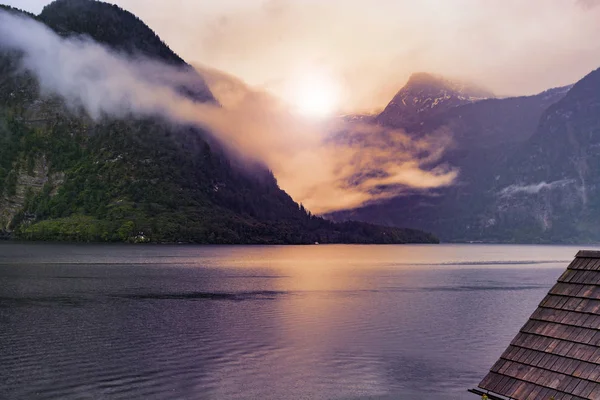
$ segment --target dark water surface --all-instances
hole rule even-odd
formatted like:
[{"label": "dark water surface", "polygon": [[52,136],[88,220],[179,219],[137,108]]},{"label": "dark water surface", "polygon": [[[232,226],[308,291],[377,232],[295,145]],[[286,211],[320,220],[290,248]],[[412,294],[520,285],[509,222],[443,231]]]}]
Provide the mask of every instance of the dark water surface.
[{"label": "dark water surface", "polygon": [[1,243],[0,248],[0,399],[393,399],[478,399],[464,391],[480,381],[579,249],[561,246],[489,246],[485,245],[233,247],[72,245]]}]

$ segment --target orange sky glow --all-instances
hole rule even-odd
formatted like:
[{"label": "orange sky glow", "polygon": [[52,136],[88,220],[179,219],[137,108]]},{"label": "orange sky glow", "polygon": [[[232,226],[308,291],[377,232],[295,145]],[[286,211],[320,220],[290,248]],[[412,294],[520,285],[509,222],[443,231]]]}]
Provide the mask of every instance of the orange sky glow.
[{"label": "orange sky glow", "polygon": [[[141,17],[178,53],[190,63],[209,66],[236,76],[253,86],[268,90],[294,105],[306,108],[306,98],[316,94],[307,93],[303,99],[289,90],[302,79],[312,80],[316,86],[326,78],[330,87],[324,96],[335,97],[337,112],[367,112],[382,109],[412,72],[425,71],[469,80],[488,88],[499,95],[533,94],[549,88],[572,83],[600,65],[600,2],[595,0],[425,0],[416,2],[411,0],[171,0],[117,0],[113,2]],[[38,13],[47,0],[4,0],[9,4]]]}]

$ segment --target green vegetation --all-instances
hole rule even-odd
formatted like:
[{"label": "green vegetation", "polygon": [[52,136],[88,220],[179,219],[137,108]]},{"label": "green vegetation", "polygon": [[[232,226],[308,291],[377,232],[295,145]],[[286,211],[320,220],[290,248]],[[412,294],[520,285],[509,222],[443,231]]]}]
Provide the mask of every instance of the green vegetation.
[{"label": "green vegetation", "polygon": [[133,54],[140,54],[172,63],[184,65],[184,61],[169,48],[165,43],[136,16],[118,6],[97,1],[85,0],[57,0],[44,7],[39,17],[44,23],[62,35],[86,35],[98,42],[103,43],[118,51],[123,51]]},{"label": "green vegetation", "polygon": [[[92,120],[86,115],[68,108],[60,100],[40,95],[37,81],[18,69],[19,54],[0,54],[0,223],[0,237],[5,237],[8,229],[16,239],[52,241],[92,241],[275,244],[340,243],[386,243],[437,242],[434,236],[418,231],[383,227],[353,222],[337,224],[312,215],[280,189],[271,173],[263,168],[234,164],[207,132],[187,127],[176,127],[159,119]],[[153,32],[134,16],[112,5],[86,0],[59,0],[46,7],[38,19],[64,35],[83,33],[122,51],[139,52],[171,62],[183,63]],[[195,100],[212,101],[212,93],[201,85],[192,91]]]},{"label": "green vegetation", "polygon": [[[37,223],[23,228],[20,232],[20,238],[28,240],[76,241],[117,241],[121,239],[114,234],[114,229],[109,222],[101,221],[95,219],[89,216],[76,215],[70,217],[52,220],[41,221]],[[128,235],[121,240],[125,240],[130,237]]]},{"label": "green vegetation", "polygon": [[33,14],[20,9],[5,5],[0,4],[0,9],[11,12],[16,13],[22,14],[31,18],[38,19],[36,18],[38,17]]}]

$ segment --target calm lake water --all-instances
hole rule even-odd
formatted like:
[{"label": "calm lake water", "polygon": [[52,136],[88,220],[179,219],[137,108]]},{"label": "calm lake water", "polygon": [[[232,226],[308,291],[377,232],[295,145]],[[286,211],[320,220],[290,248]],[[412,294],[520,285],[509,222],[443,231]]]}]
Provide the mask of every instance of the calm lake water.
[{"label": "calm lake water", "polygon": [[557,246],[426,245],[414,246],[284,246],[280,247],[63,245],[1,243],[0,248],[0,399],[281,399],[478,399],[465,391],[481,380],[580,248]]}]

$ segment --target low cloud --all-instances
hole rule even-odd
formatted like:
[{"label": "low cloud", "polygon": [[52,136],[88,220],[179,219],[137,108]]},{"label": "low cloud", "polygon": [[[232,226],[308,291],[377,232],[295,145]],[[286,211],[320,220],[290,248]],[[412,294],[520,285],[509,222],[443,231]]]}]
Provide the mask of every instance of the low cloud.
[{"label": "low cloud", "polygon": [[[310,120],[299,117],[268,93],[250,88],[238,79],[209,68],[174,67],[152,60],[117,53],[87,38],[79,37],[64,39],[37,21],[0,11],[0,48],[22,52],[22,67],[37,76],[43,94],[61,96],[73,110],[83,110],[97,121],[105,117],[126,118],[132,116],[159,116],[174,123],[195,125],[212,133],[226,148],[250,161],[260,162],[272,171],[283,189],[313,212],[320,213],[351,208],[414,190],[426,190],[452,184],[458,171],[437,164],[450,141],[448,132],[439,131],[415,140],[401,131],[389,131],[381,127],[339,119],[327,120]],[[219,102],[196,101],[187,91],[197,95],[197,100],[201,100],[209,85]],[[279,12],[275,1],[273,12]]]},{"label": "low cloud", "polygon": [[500,191],[500,196],[506,197],[513,196],[517,194],[526,194],[530,195],[537,194],[544,190],[551,190],[562,187],[566,186],[575,182],[574,180],[565,179],[548,183],[544,181],[535,184],[525,185],[519,185],[515,184],[507,187]]}]

